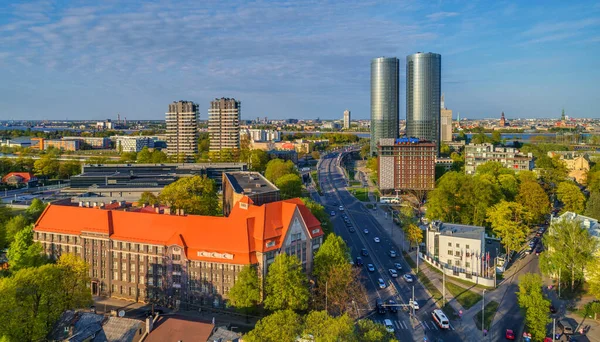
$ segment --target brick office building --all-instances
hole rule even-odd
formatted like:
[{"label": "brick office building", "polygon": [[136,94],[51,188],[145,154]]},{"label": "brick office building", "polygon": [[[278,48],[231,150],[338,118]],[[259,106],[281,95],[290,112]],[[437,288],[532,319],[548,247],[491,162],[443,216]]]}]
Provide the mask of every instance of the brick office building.
[{"label": "brick office building", "polygon": [[263,280],[270,264],[278,253],[284,252],[298,256],[307,272],[311,271],[313,255],[323,242],[323,232],[319,222],[302,203],[298,198],[256,206],[249,198],[245,197],[232,208],[229,217],[198,216],[194,215],[181,216],[165,214],[132,212],[54,205],[49,205],[36,223],[34,229],[34,239],[41,243],[47,256],[58,257],[62,253],[74,253],[90,264],[91,290],[93,294],[142,302],[152,301],[175,304],[179,301],[193,303],[221,302],[226,296],[244,265],[256,265]]},{"label": "brick office building", "polygon": [[378,146],[378,182],[380,189],[385,192],[391,192],[397,190],[433,190],[435,183],[435,169],[437,152],[435,143],[414,138],[402,138],[398,139],[380,139]]}]

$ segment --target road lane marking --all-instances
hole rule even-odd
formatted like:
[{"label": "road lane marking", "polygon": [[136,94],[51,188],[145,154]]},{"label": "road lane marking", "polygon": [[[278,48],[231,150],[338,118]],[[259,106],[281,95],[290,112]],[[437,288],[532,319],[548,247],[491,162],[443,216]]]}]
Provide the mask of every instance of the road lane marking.
[{"label": "road lane marking", "polygon": [[427,328],[425,329],[429,329],[429,327],[425,321],[420,321],[421,325],[425,327]]},{"label": "road lane marking", "polygon": [[401,329],[400,325],[399,325],[398,321],[394,321],[395,324],[397,329]]}]

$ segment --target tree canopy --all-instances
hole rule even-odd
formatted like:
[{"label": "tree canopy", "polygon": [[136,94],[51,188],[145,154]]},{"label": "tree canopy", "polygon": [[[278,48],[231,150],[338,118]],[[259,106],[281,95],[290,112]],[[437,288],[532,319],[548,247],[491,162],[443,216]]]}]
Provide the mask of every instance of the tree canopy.
[{"label": "tree canopy", "polygon": [[293,162],[289,160],[285,161],[281,159],[276,158],[269,161],[266,166],[265,173],[265,177],[270,181],[274,183],[281,177],[289,174],[293,174],[298,175],[298,171],[297,171]]},{"label": "tree canopy", "polygon": [[36,174],[42,177],[54,178],[58,175],[60,164],[56,155],[52,153],[46,153],[34,162],[34,169]]},{"label": "tree canopy", "polygon": [[302,194],[302,180],[298,175],[291,173],[292,174],[287,174],[280,177],[275,181],[275,185],[279,188],[282,199],[286,199],[300,197]]},{"label": "tree canopy", "polygon": [[585,206],[585,197],[577,185],[571,182],[562,182],[558,185],[557,192],[557,197],[563,204],[562,212],[570,211],[579,214],[583,213]]},{"label": "tree canopy", "polygon": [[502,201],[487,211],[488,218],[493,230],[501,240],[501,241],[505,248],[509,257],[511,251],[516,250],[525,242],[527,235],[529,229],[525,223],[530,219],[530,215],[520,203]]},{"label": "tree canopy", "polygon": [[270,265],[266,279],[266,298],[264,301],[265,308],[272,310],[305,310],[308,306],[309,293],[308,286],[308,280],[302,269],[301,263],[297,257],[293,255],[288,255],[284,252],[276,256],[274,262]]},{"label": "tree canopy", "polygon": [[10,245],[7,255],[11,271],[16,271],[20,269],[31,267],[36,267],[44,264],[46,260],[44,256],[42,256],[42,245],[38,242],[33,242],[33,229],[30,224],[16,233],[14,237],[14,240]]},{"label": "tree canopy", "polygon": [[329,274],[334,266],[342,266],[349,265],[350,257],[349,249],[342,237],[335,234],[329,234],[315,255],[313,261],[313,274],[317,279],[317,280],[326,278],[327,274]]},{"label": "tree canopy", "polygon": [[250,151],[250,170],[253,171],[261,172],[265,172],[267,165],[268,161],[269,163],[270,158],[267,152],[263,150],[259,149],[254,149]]},{"label": "tree canopy", "polygon": [[246,334],[243,338],[244,341],[253,342],[270,342],[291,341],[295,341],[302,331],[302,317],[292,310],[279,310],[274,312],[274,313],[259,320],[253,330]]},{"label": "tree canopy", "polygon": [[328,213],[325,212],[324,206],[316,202],[309,198],[300,198],[305,205],[317,219],[320,223],[326,237],[332,230],[332,225],[330,221],[330,217]]},{"label": "tree canopy", "polygon": [[231,305],[238,308],[248,310],[256,306],[261,301],[260,282],[256,268],[250,265],[245,265],[239,273],[234,285],[230,290],[228,296]]},{"label": "tree canopy", "polygon": [[516,200],[531,214],[531,223],[539,223],[543,221],[546,215],[550,213],[550,202],[548,196],[541,185],[537,181],[528,179],[521,182]]},{"label": "tree canopy", "polygon": [[587,201],[586,205],[585,216],[591,217],[595,219],[600,220],[600,191],[593,191],[590,195],[589,199]]},{"label": "tree canopy", "polygon": [[534,341],[542,341],[546,336],[546,325],[551,322],[549,315],[549,309],[550,301],[546,298],[542,292],[542,288],[543,284],[541,278],[538,274],[527,273],[519,277],[519,286],[518,299],[520,307],[525,313],[525,319]]},{"label": "tree canopy", "polygon": [[219,215],[219,203],[217,198],[215,181],[204,176],[193,176],[191,177],[183,177],[165,187],[159,196],[161,203],[169,206],[174,209],[183,209],[186,214],[205,215]]}]

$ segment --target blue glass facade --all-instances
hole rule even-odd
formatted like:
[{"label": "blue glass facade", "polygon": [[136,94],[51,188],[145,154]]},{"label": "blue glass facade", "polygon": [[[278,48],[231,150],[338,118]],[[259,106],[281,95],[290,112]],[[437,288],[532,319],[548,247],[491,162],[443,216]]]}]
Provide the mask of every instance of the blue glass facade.
[{"label": "blue glass facade", "polygon": [[370,129],[371,133],[370,150],[371,155],[377,154],[377,144],[381,138],[389,138],[394,139],[398,137],[399,129],[399,60],[394,57],[389,58],[382,57],[371,60],[371,125]]}]

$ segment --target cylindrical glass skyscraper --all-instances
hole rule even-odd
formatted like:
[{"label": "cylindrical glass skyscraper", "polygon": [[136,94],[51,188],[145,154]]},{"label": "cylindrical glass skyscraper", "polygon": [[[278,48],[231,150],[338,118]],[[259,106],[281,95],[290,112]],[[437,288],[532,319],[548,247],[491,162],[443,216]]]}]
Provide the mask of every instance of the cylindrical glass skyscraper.
[{"label": "cylindrical glass skyscraper", "polygon": [[441,114],[440,110],[441,92],[441,55],[434,53],[419,53],[421,52],[407,56],[406,64],[406,133],[408,137],[414,137],[436,142],[438,154],[440,145],[440,134]]},{"label": "cylindrical glass skyscraper", "polygon": [[399,133],[399,60],[395,57],[387,58],[382,57],[371,60],[371,122],[370,131],[371,135],[370,146],[370,152],[371,156],[377,154],[377,144],[381,138],[397,138]]}]

